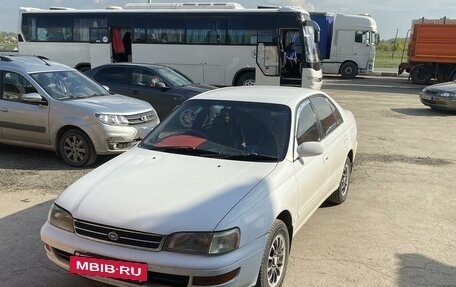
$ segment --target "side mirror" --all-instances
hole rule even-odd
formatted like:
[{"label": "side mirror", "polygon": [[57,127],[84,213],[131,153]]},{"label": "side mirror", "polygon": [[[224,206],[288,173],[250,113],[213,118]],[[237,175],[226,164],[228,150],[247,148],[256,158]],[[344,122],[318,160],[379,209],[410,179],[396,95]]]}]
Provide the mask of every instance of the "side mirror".
[{"label": "side mirror", "polygon": [[43,104],[46,103],[42,96],[37,93],[27,93],[29,94],[24,94],[21,99],[25,102],[35,103],[39,103]]},{"label": "side mirror", "polygon": [[102,85],[103,88],[109,92],[110,90],[110,88],[108,86],[104,85]]},{"label": "side mirror", "polygon": [[167,88],[166,84],[163,82],[157,82],[155,85],[155,87],[160,88]]},{"label": "side mirror", "polygon": [[324,149],[321,143],[312,141],[310,142],[305,142],[299,145],[297,149],[298,153],[300,157],[311,156],[316,156],[320,155],[324,153]]}]

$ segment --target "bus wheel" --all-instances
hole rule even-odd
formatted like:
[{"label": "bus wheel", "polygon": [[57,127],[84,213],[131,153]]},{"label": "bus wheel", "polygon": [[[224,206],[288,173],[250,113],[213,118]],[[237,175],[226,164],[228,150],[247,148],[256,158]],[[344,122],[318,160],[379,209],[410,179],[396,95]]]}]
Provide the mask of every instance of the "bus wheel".
[{"label": "bus wheel", "polygon": [[431,74],[426,72],[424,65],[418,65],[420,66],[416,66],[411,72],[411,78],[413,82],[414,83],[420,85],[424,85],[428,84],[432,77],[432,75]]},{"label": "bus wheel", "polygon": [[343,64],[340,69],[340,73],[343,79],[353,79],[357,76],[358,72],[358,69],[356,64],[352,62],[347,62]]},{"label": "bus wheel", "polygon": [[247,72],[240,76],[236,84],[238,86],[254,86],[255,84],[255,76],[254,72]]}]

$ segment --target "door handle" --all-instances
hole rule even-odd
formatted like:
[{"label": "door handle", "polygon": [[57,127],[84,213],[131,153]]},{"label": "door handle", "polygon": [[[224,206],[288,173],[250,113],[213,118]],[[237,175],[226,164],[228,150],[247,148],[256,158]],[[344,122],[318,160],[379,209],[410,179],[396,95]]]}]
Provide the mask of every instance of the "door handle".
[{"label": "door handle", "polygon": [[4,112],[8,112],[8,109],[6,108],[0,107],[0,111]]},{"label": "door handle", "polygon": [[324,162],[327,162],[329,159],[329,155],[324,155]]},{"label": "door handle", "polygon": [[138,91],[134,90],[133,89],[132,94],[136,95],[137,93],[138,95]]}]

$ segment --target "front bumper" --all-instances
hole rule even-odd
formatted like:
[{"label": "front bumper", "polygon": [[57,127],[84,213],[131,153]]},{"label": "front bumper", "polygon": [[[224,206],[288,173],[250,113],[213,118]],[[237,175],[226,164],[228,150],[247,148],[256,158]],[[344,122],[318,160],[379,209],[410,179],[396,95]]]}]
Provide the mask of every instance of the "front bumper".
[{"label": "front bumper", "polygon": [[456,98],[452,97],[443,97],[435,95],[431,95],[423,93],[420,93],[420,101],[425,105],[433,108],[450,111],[456,111]]},{"label": "front bumper", "polygon": [[[216,277],[230,272],[239,268],[239,272],[236,277],[227,282],[217,285],[205,285],[222,287],[235,286],[250,286],[255,285],[268,235],[264,235],[252,242],[232,252],[218,256],[209,256],[193,255],[162,251],[157,252],[140,250],[103,243],[80,237],[72,233],[58,229],[46,222],[41,229],[41,239],[45,244],[45,248],[48,258],[61,268],[69,271],[69,256],[78,252],[126,261],[148,263],[149,279],[141,285],[106,277],[87,277],[91,279],[119,286],[148,286],[152,287],[165,286],[193,286],[193,277]],[[172,282],[178,282],[182,285]]]},{"label": "front bumper", "polygon": [[91,139],[95,150],[98,155],[116,154],[124,152],[137,144],[142,139],[138,136],[141,134],[140,129],[147,129],[152,130],[160,121],[151,121],[143,124],[124,126],[117,126],[107,125],[100,123],[86,128],[85,131]]}]

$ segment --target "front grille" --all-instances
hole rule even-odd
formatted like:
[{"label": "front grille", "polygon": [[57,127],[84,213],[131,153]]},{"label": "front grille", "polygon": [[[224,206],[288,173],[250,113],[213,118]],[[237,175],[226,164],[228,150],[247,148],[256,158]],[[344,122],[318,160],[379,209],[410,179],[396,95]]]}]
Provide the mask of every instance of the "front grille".
[{"label": "front grille", "polygon": [[[160,250],[164,240],[164,236],[118,228],[78,220],[74,220],[75,233],[80,236],[113,244],[119,244],[134,247],[145,248],[156,251]],[[111,236],[111,238],[107,235],[113,232],[117,235],[115,236]]]},{"label": "front grille", "polygon": [[434,101],[421,98],[421,100],[423,103],[424,104],[428,104],[433,105],[438,104]]},{"label": "front grille", "polygon": [[127,119],[129,123],[129,125],[134,125],[143,124],[152,121],[157,121],[158,119],[157,114],[153,111],[152,110],[147,112],[133,115],[129,115],[125,116]]}]

